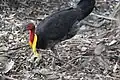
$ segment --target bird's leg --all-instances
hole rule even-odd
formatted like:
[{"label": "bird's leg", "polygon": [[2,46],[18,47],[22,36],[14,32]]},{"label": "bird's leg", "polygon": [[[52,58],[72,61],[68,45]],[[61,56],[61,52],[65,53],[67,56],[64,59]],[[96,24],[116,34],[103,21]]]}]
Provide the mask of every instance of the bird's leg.
[{"label": "bird's leg", "polygon": [[[52,47],[51,48],[51,49],[54,55],[57,56],[58,56],[57,51],[54,46]],[[56,60],[53,56],[52,63],[52,68],[55,69],[55,66]]]},{"label": "bird's leg", "polygon": [[64,39],[63,37],[62,41],[68,39],[69,39],[76,35],[79,30],[80,26],[78,25],[79,21],[76,21],[72,26],[68,33],[68,35],[67,33],[65,37],[64,35]]}]

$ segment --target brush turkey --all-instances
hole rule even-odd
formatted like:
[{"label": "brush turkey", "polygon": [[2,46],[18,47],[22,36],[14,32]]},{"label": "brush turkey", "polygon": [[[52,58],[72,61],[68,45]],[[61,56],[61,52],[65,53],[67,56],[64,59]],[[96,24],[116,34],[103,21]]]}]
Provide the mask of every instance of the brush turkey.
[{"label": "brush turkey", "polygon": [[58,42],[63,41],[63,40],[72,38],[76,33],[78,31],[78,27],[74,26],[73,26],[76,22],[81,20],[88,16],[92,11],[94,7],[95,3],[95,0],[80,0],[78,3],[76,8],[71,8],[58,11],[47,17],[38,24],[36,28],[35,29],[35,25],[32,23],[26,24],[28,25],[24,28],[27,30],[29,30],[29,43],[34,53],[35,58],[40,56],[37,51],[37,49],[45,49],[49,47],[52,49],[53,49],[55,44]]}]

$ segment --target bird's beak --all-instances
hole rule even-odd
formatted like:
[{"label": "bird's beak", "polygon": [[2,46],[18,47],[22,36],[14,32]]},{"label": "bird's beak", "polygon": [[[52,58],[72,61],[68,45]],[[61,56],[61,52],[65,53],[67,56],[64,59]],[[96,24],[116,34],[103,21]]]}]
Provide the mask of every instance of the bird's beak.
[{"label": "bird's beak", "polygon": [[23,32],[27,31],[27,27],[25,25],[23,28]]}]

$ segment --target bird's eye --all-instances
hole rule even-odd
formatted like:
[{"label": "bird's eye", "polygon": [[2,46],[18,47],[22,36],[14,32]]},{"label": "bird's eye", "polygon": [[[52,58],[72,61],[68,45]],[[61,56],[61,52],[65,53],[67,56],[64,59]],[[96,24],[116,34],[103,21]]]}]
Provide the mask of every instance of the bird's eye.
[{"label": "bird's eye", "polygon": [[27,26],[28,31],[30,28],[30,26]]}]

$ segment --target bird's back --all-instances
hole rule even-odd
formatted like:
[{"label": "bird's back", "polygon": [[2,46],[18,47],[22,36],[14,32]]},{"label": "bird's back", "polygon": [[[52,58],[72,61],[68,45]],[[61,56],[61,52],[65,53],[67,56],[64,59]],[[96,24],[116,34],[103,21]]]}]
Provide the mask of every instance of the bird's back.
[{"label": "bird's back", "polygon": [[78,3],[78,7],[76,8],[72,8],[64,10],[59,11],[55,13],[54,13],[46,18],[39,24],[38,25],[36,29],[36,33],[39,37],[39,41],[38,44],[41,45],[40,42],[42,43],[43,40],[43,43],[47,42],[49,40],[60,40],[69,33],[73,25],[76,21],[79,21],[83,19],[87,16],[88,16],[91,11],[93,10],[95,2],[94,0],[82,0]]},{"label": "bird's back", "polygon": [[40,32],[44,33],[47,38],[52,39],[59,39],[63,37],[64,37],[65,34],[68,33],[69,30],[72,26],[77,20],[77,15],[81,15],[74,9],[70,9],[72,10],[68,10],[55,14],[54,16],[50,17],[44,21],[43,20],[42,24],[39,24],[37,28],[37,31],[36,32],[40,33]]}]

